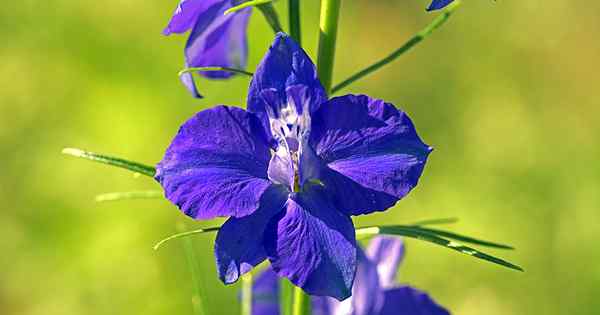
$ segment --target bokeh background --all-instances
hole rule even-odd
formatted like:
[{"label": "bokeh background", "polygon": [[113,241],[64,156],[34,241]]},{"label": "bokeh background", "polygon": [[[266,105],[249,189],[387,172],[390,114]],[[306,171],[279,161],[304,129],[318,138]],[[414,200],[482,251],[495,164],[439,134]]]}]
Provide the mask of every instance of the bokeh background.
[{"label": "bokeh background", "polygon": [[[598,93],[600,78],[600,3],[577,4],[567,1],[465,1],[456,14],[424,43],[394,63],[342,92],[365,93],[392,102],[410,114],[424,140],[435,147],[418,188],[390,211],[356,219],[356,224],[403,223],[429,218],[458,217],[460,221],[448,229],[517,246],[514,252],[490,251],[524,266],[526,273],[515,272],[418,241],[408,240],[408,255],[398,278],[425,290],[456,314],[598,314],[600,310],[600,250],[600,184],[600,103]],[[182,65],[182,49],[186,36],[163,37],[160,33],[178,1],[123,1],[26,0],[4,2],[0,8],[0,240],[0,314],[191,314],[192,283],[181,242],[173,242],[157,252],[151,248],[156,241],[175,232],[178,224],[190,229],[220,223],[190,221],[165,200],[152,200],[94,203],[97,193],[160,188],[150,179],[121,170],[61,155],[61,148],[69,146],[120,156],[150,164],[157,162],[180,124],[193,113],[220,103],[243,106],[249,79],[240,77],[226,82],[199,80],[206,99],[192,100],[175,75]],[[338,81],[392,51],[436,16],[424,11],[428,1],[344,1],[334,82]],[[237,286],[224,287],[215,276],[211,234],[191,238],[198,258],[207,314],[237,314]],[[251,71],[256,66],[273,37],[262,16],[255,12],[251,22]],[[311,56],[315,55],[319,1],[303,2],[304,43]],[[285,24],[285,1],[275,4]]]}]

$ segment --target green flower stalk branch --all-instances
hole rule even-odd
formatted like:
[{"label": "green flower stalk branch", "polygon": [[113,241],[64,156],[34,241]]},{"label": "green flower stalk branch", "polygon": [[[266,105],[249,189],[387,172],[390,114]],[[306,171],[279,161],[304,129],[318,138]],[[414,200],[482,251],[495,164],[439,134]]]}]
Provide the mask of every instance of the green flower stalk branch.
[{"label": "green flower stalk branch", "polygon": [[123,200],[146,199],[156,199],[163,198],[164,194],[162,191],[154,190],[150,190],[148,191],[138,191],[118,192],[114,192],[97,195],[95,198],[96,203],[97,202],[118,201]]},{"label": "green flower stalk branch", "polygon": [[299,287],[294,286],[293,291],[294,289],[294,303],[293,308],[292,315],[312,315],[311,304],[311,300],[309,295],[308,295]]},{"label": "green flower stalk branch", "polygon": [[178,73],[178,76],[180,76],[187,73],[193,73],[199,71],[211,72],[212,71],[223,71],[241,74],[251,77],[253,76],[253,73],[241,69],[226,67],[222,67],[215,66],[211,67],[194,67],[186,68],[182,70]]},{"label": "green flower stalk branch", "polygon": [[284,30],[283,29],[279,20],[277,13],[270,2],[270,1],[265,2],[267,3],[257,5],[256,7],[261,11],[269,25],[270,25],[274,33],[282,32]]},{"label": "green flower stalk branch", "polygon": [[252,273],[247,273],[241,277],[242,283],[242,296],[241,315],[252,315],[252,308],[253,292],[252,294],[253,278]]},{"label": "green flower stalk branch", "polygon": [[456,1],[448,6],[445,10],[428,25],[400,47],[389,55],[351,76],[335,86],[331,89],[331,93],[335,93],[364,77],[372,73],[386,65],[392,62],[415,46],[431,34],[435,30],[444,24],[450,17],[453,13],[460,5],[460,1]]},{"label": "green flower stalk branch", "polygon": [[293,294],[294,288],[293,284],[287,279],[282,277],[277,281],[279,281],[280,299],[280,315],[292,315],[293,300],[294,298]]},{"label": "green flower stalk branch", "polygon": [[300,7],[300,0],[289,0],[288,4],[289,18],[289,26],[290,36],[301,46],[301,30]]},{"label": "green flower stalk branch", "polygon": [[317,69],[320,80],[328,94],[331,90],[336,44],[339,14],[341,4],[341,0],[321,0],[320,26],[319,41],[317,63]]}]

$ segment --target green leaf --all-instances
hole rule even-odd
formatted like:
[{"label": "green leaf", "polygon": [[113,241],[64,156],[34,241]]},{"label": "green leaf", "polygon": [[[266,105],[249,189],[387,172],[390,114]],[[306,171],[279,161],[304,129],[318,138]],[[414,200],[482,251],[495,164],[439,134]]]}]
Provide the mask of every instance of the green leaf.
[{"label": "green leaf", "polygon": [[247,1],[240,4],[229,9],[224,12],[225,15],[239,11],[248,7],[258,6],[261,5],[273,2],[273,0],[253,0],[251,1]]},{"label": "green leaf", "polygon": [[438,236],[460,241],[467,243],[474,244],[482,246],[491,247],[501,249],[508,249],[513,251],[514,247],[508,245],[491,242],[470,237],[442,230],[420,227],[414,227],[415,230],[422,232],[434,234]]},{"label": "green leaf", "polygon": [[271,1],[268,1],[263,4],[258,5],[257,7],[261,12],[265,18],[265,19],[276,35],[279,32],[283,32],[283,29],[279,20],[279,18],[277,12],[271,3],[268,3]]},{"label": "green leaf", "polygon": [[157,191],[151,190],[153,191],[140,191],[118,192],[114,192],[97,195],[95,198],[96,203],[97,202],[118,201],[122,200],[145,199],[157,199],[163,197],[163,191]]},{"label": "green leaf", "polygon": [[201,234],[205,233],[214,232],[218,231],[221,228],[217,227],[210,227],[208,228],[200,229],[184,232],[178,233],[170,236],[158,242],[153,246],[154,250],[158,250],[161,246],[168,242],[172,240],[189,236],[197,234]]},{"label": "green leaf", "polygon": [[420,226],[433,225],[446,224],[450,224],[458,222],[460,220],[457,218],[441,218],[437,219],[429,219],[415,222],[409,225],[414,226]]},{"label": "green leaf", "polygon": [[95,153],[73,148],[66,148],[62,150],[63,154],[90,160],[96,162],[102,163],[122,168],[127,169],[134,172],[152,177],[154,176],[156,171],[154,167],[145,165],[141,163],[129,161],[124,159],[109,156]]},{"label": "green leaf", "polygon": [[454,3],[450,5],[436,18],[432,22],[397,49],[389,55],[351,76],[335,86],[331,90],[331,94],[335,93],[362,78],[390,63],[411,49],[427,37],[436,29],[443,25],[450,17],[456,8],[458,8],[460,3],[459,1],[454,1]]},{"label": "green leaf", "polygon": [[254,73],[240,69],[225,67],[214,66],[212,67],[194,67],[186,68],[182,70],[178,73],[178,77],[184,74],[189,72],[204,71],[208,72],[217,71],[223,71],[236,73],[241,74],[252,77]]},{"label": "green leaf", "polygon": [[449,240],[427,231],[413,227],[407,226],[373,226],[371,227],[360,228],[356,230],[357,236],[364,235],[377,235],[381,234],[398,235],[417,239],[432,243],[474,257],[503,266],[514,270],[523,271],[522,268],[509,262],[464,245]]}]

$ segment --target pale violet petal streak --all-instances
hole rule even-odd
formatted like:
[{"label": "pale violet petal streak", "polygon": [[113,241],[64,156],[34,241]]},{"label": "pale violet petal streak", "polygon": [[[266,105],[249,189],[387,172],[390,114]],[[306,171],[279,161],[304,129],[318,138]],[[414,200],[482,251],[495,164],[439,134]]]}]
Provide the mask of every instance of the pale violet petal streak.
[{"label": "pale violet petal streak", "polygon": [[405,250],[402,239],[397,237],[379,236],[372,239],[369,244],[366,253],[369,260],[373,262],[377,269],[380,285],[384,288],[389,288],[395,285],[397,272],[403,259]]},{"label": "pale violet petal streak", "polygon": [[220,279],[227,284],[237,281],[239,277],[266,259],[266,255],[263,244],[263,234],[267,224],[274,215],[282,210],[287,199],[287,193],[283,187],[273,185],[262,196],[260,202],[260,208],[251,215],[240,218],[229,218],[221,227],[217,235],[215,242],[215,252],[217,267]]},{"label": "pale violet petal streak", "polygon": [[[306,95],[305,98],[310,100],[309,107],[311,112],[314,112],[327,98],[325,91],[318,78],[315,66],[307,55],[297,43],[287,35],[283,33],[279,33],[266,55],[257,68],[253,77],[249,90],[247,107],[249,111],[255,113],[260,116],[263,121],[265,128],[270,129],[267,114],[267,107],[272,106],[277,106],[288,103],[288,88],[292,86],[304,86]],[[262,91],[271,89],[275,92],[273,98],[278,101],[266,103],[263,98]],[[270,108],[276,114],[279,108]]]},{"label": "pale violet petal streak", "polygon": [[[197,98],[201,98],[203,97],[199,92],[196,86],[195,80],[192,73],[189,72],[185,72],[180,74],[180,80],[183,84],[186,89],[191,93],[193,97]],[[186,64],[185,68],[189,67]]]},{"label": "pale violet petal streak", "polygon": [[407,194],[416,186],[420,177],[431,149],[421,141],[409,117],[391,104],[363,95],[348,95],[331,99],[312,116],[311,144],[320,158],[327,164],[327,168],[322,172],[321,179],[331,195],[335,196],[337,207],[352,215],[356,215],[385,210]]},{"label": "pale violet petal streak", "polygon": [[267,170],[270,154],[260,122],[253,115],[235,107],[219,106],[196,114],[183,125],[167,150],[163,159],[157,166],[156,178],[164,188],[166,197],[189,216],[198,219],[207,219],[219,216],[231,216],[240,217],[251,214],[258,208],[261,195],[271,184],[267,178]]},{"label": "pale violet petal streak", "polygon": [[306,188],[303,192],[291,195],[287,203],[285,211],[271,221],[265,235],[265,247],[273,268],[279,276],[285,277],[309,294],[319,296],[326,295],[342,300],[350,296],[356,268],[356,245],[353,224],[348,216],[335,209],[327,199],[325,193],[315,186]]}]

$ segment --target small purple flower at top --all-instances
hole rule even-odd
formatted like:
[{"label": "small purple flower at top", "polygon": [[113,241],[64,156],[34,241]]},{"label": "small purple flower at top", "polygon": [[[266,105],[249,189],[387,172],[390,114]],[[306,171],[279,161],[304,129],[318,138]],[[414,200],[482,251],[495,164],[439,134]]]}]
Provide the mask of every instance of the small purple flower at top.
[{"label": "small purple flower at top", "polygon": [[454,1],[455,0],[433,0],[429,7],[426,9],[429,11],[441,9],[445,7]]},{"label": "small purple flower at top", "polygon": [[[358,250],[358,267],[351,297],[341,302],[327,297],[312,297],[312,315],[450,315],[448,311],[434,302],[426,293],[407,285],[397,285],[395,280],[398,269],[404,254],[404,247],[401,239],[389,237],[376,237],[370,243],[365,254],[362,250]],[[279,284],[275,273],[269,268],[258,276],[253,286],[253,304],[252,315],[279,315]]]},{"label": "small purple flower at top", "polygon": [[[246,67],[248,50],[246,33],[248,22],[251,12],[251,7],[224,16],[226,10],[245,1],[235,0],[181,0],[163,34],[168,36],[172,33],[184,33],[192,29],[185,48],[185,67],[205,67],[216,66],[242,69]],[[183,73],[180,79],[193,96],[198,98],[202,97],[196,89],[192,73]],[[212,79],[229,78],[234,73],[222,71],[212,71],[200,73],[204,76]]]},{"label": "small purple flower at top", "polygon": [[331,296],[341,300],[350,296],[356,268],[357,253],[354,227],[350,216],[386,210],[410,192],[417,184],[431,149],[421,141],[409,117],[391,104],[363,95],[347,95],[329,99],[317,76],[315,66],[298,44],[285,34],[279,33],[254,75],[249,90],[247,111],[236,107],[220,106],[199,112],[182,126],[157,167],[156,178],[164,188],[166,197],[191,218],[208,219],[221,216],[231,217],[220,228],[215,243],[217,270],[222,281],[230,284],[267,258],[276,273],[313,295]]}]

